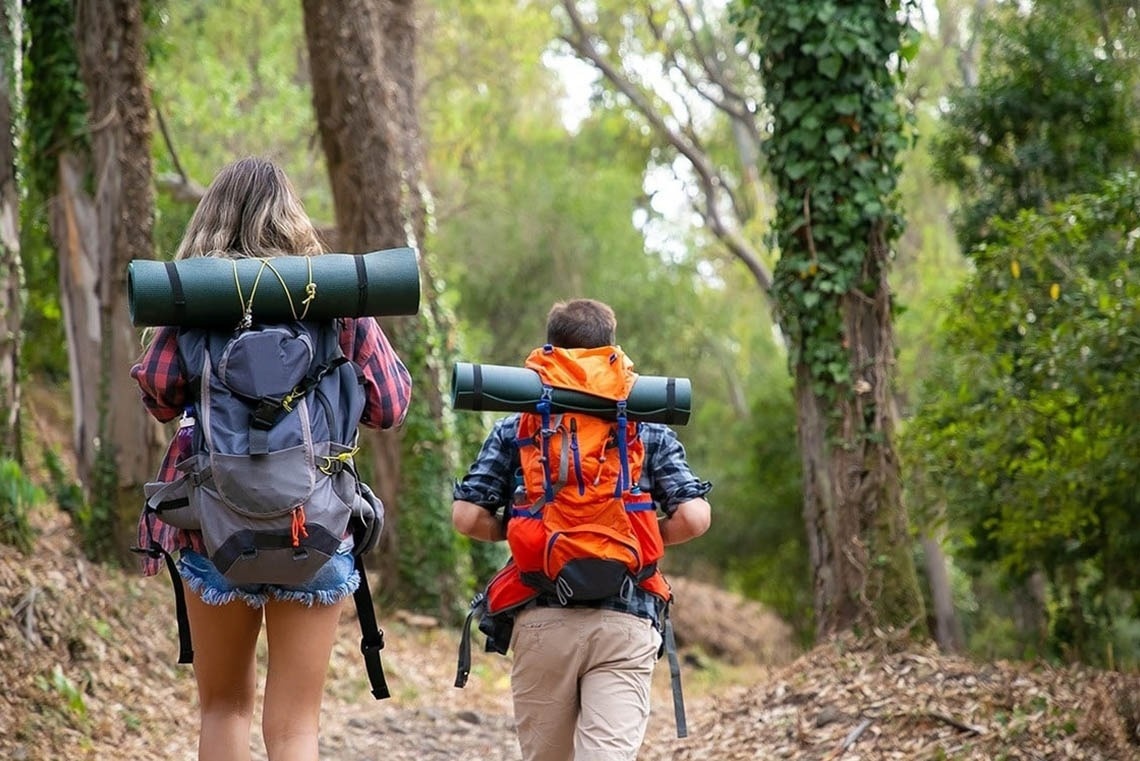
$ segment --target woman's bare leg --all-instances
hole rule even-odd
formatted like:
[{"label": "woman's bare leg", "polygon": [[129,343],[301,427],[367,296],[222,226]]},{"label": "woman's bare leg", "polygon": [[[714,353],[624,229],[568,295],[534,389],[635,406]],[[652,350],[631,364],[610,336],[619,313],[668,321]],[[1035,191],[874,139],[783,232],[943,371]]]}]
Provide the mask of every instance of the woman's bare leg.
[{"label": "woman's bare leg", "polygon": [[185,594],[194,650],[194,668],[200,704],[199,761],[250,761],[250,731],[256,696],[256,646],[261,627],[262,611],[239,600],[221,606],[209,605],[188,587]]},{"label": "woman's bare leg", "polygon": [[332,647],[335,641],[342,604],[306,607],[299,603],[271,600],[266,607],[266,622],[268,646],[268,664],[262,725],[269,761],[317,761],[320,710]]}]

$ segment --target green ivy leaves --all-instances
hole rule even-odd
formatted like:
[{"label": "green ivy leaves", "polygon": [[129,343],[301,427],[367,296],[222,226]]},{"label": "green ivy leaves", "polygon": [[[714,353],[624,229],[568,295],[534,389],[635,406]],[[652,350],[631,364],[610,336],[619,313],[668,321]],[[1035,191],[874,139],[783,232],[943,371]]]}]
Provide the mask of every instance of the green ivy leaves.
[{"label": "green ivy leaves", "polygon": [[842,318],[842,299],[878,287],[865,274],[886,265],[889,254],[869,245],[874,237],[890,242],[900,230],[895,201],[899,167],[896,159],[909,142],[896,98],[902,70],[894,62],[913,58],[919,36],[901,21],[898,12],[880,3],[788,2],[781,0],[741,0],[733,9],[733,19],[756,41],[774,120],[772,136],[764,143],[778,190],[776,240],[780,252],[774,287],[782,327],[790,340],[791,362],[807,366],[815,393],[832,400],[849,391],[853,376]]}]

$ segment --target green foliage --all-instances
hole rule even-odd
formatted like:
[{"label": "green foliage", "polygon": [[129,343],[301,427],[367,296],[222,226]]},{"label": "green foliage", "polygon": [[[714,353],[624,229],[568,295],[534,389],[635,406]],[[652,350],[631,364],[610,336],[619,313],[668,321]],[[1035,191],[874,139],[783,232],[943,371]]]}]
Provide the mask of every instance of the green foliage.
[{"label": "green foliage", "polygon": [[891,290],[895,297],[895,335],[898,352],[896,395],[904,416],[909,414],[909,402],[918,383],[926,374],[929,354],[933,351],[931,325],[936,323],[945,309],[947,299],[966,274],[966,260],[959,247],[949,214],[956,201],[956,188],[934,180],[931,151],[932,138],[945,129],[934,106],[947,89],[945,80],[957,71],[953,47],[936,37],[924,37],[916,61],[907,72],[906,97],[913,105],[917,140],[900,158],[899,198],[906,225],[899,238],[890,274]]},{"label": "green foliage", "polygon": [[700,543],[702,555],[725,564],[724,575],[729,585],[746,596],[764,603],[794,627],[802,643],[809,644],[815,632],[811,579],[802,515],[803,505],[801,463],[796,445],[795,410],[787,377],[768,383],[766,393],[754,399],[750,416],[719,428],[725,438],[736,443],[737,456],[709,462],[708,471],[716,486],[711,496],[717,506],[714,523]]},{"label": "green foliage", "polygon": [[[94,499],[88,500],[81,485],[70,478],[64,468],[58,453],[51,449],[44,449],[44,461],[49,477],[51,494],[61,510],[69,515],[79,536],[79,544],[88,558],[105,560],[113,558],[116,550],[114,504],[110,499]],[[117,483],[117,474],[114,470],[114,464],[99,453],[94,480],[104,479],[103,489],[109,493],[112,485]],[[96,493],[94,484],[91,493]]]},{"label": "green foliage", "polygon": [[[763,143],[777,188],[777,210],[774,236],[780,252],[773,285],[781,326],[790,341],[790,362],[807,366],[815,394],[835,400],[852,382],[840,303],[849,293],[874,293],[879,269],[886,266],[886,246],[896,237],[900,222],[896,212],[899,156],[908,144],[904,118],[896,102],[900,68],[885,65],[893,57],[900,61],[913,55],[914,33],[891,8],[880,3],[788,2],[781,0],[741,0],[734,8],[734,18],[745,33],[756,40],[767,88],[767,104],[772,116],[772,135]],[[875,253],[876,240],[884,250]]]},{"label": "green foliage", "polygon": [[[1092,192],[1108,172],[1133,165],[1140,140],[1135,95],[1138,69],[1134,57],[1124,53],[1127,42],[1105,34],[1131,31],[1134,51],[1136,18],[1111,22],[1112,15],[1086,4],[1052,0],[1030,5],[998,4],[983,29],[982,40],[986,65],[980,68],[978,84],[952,90],[934,146],[937,171],[961,190],[962,205],[957,216],[959,239],[967,252],[993,234],[992,220],[1011,218],[1021,209],[1039,209],[1074,192]],[[1114,42],[1121,42],[1122,49],[1114,51]]]},{"label": "green foliage", "polygon": [[[451,522],[452,476],[459,470],[460,452],[481,434],[469,425],[462,426],[446,401],[446,386],[461,343],[455,327],[455,316],[444,299],[422,302],[415,329],[405,320],[396,329],[408,333],[395,337],[413,377],[413,402],[402,427],[399,555],[397,565],[400,581],[397,591],[401,603],[457,621],[466,614],[467,603],[488,557],[468,551],[468,542],[453,530]],[[423,252],[425,272],[435,272],[434,257]],[[442,286],[436,283],[436,293],[442,292]]]},{"label": "green foliage", "polygon": [[43,492],[25,473],[18,462],[8,458],[0,458],[0,543],[15,547],[23,552],[31,551],[36,532],[29,519],[29,511],[46,497]]},{"label": "green foliage", "polygon": [[45,0],[27,5],[24,11],[26,32],[23,81],[26,128],[23,149],[24,177],[33,203],[42,203],[54,195],[57,164],[60,155],[72,151],[84,151],[87,145],[86,107],[75,42],[75,26],[74,3],[69,0]]},{"label": "green foliage", "polygon": [[61,384],[68,380],[68,366],[67,345],[58,286],[58,264],[42,209],[33,208],[30,204],[21,204],[20,237],[21,259],[24,266],[26,289],[26,301],[23,322],[27,339],[21,345],[21,358],[26,376],[43,377],[49,382]]},{"label": "green foliage", "polygon": [[24,114],[19,146],[21,183],[26,196],[20,206],[20,242],[28,295],[25,316],[26,333],[33,339],[23,342],[24,366],[31,372],[43,372],[52,379],[61,380],[67,377],[66,343],[58,291],[58,261],[48,233],[47,221],[49,202],[54,195],[59,158],[68,152],[81,154],[87,150],[86,107],[74,38],[74,4],[69,0],[44,0],[24,7],[25,32],[23,66]]},{"label": "green foliage", "polygon": [[51,495],[61,510],[66,513],[75,516],[85,509],[85,497],[81,486],[70,478],[64,468],[59,454],[54,449],[44,449],[44,463],[47,470],[50,482]]},{"label": "green foliage", "polygon": [[997,242],[974,250],[977,270],[958,294],[945,328],[936,376],[924,388],[924,403],[906,435],[906,447],[924,503],[946,502],[951,531],[967,557],[999,566],[1013,580],[1044,570],[1054,591],[1051,639],[1053,650],[1096,660],[1104,652],[1097,639],[1112,626],[1113,612],[1107,601],[1123,591],[1130,601],[1125,610],[1136,616],[1140,583],[1140,534],[1135,521],[1139,475],[1133,454],[1140,443],[1133,421],[1140,415],[1140,295],[1135,229],[1140,228],[1140,178],[1132,172],[1108,182],[1098,195],[1075,196],[1040,213],[1023,212],[1010,222],[994,222]]},{"label": "green foliage", "polygon": [[84,724],[87,717],[87,708],[84,696],[84,691],[70,678],[63,671],[61,665],[56,664],[49,675],[38,674],[35,678],[36,686],[42,691],[54,695],[63,702],[64,713],[70,715]]},{"label": "green foliage", "polygon": [[[282,0],[252,3],[237,0],[214,2],[159,2],[150,19],[152,39],[148,40],[153,101],[164,117],[180,164],[189,179],[204,185],[225,164],[244,155],[266,156],[280,164],[293,182],[315,220],[332,220],[334,216],[323,155],[315,135],[301,3]],[[160,255],[170,255],[190,212],[174,202],[160,200],[156,228],[156,249]],[[156,176],[175,173],[174,157],[158,131],[153,142]],[[163,45],[161,39],[177,40],[177,44]]]}]

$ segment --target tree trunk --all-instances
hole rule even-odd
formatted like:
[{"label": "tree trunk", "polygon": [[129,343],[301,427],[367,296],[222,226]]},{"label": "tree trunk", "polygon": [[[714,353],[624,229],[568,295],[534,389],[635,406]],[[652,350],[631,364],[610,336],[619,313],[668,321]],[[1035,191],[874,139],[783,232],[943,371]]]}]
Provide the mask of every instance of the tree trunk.
[{"label": "tree trunk", "polygon": [[18,16],[15,20],[9,17],[9,3],[0,4],[0,46],[4,65],[0,71],[0,208],[0,456],[23,462],[20,441],[21,390],[19,372],[19,359],[22,341],[23,303],[22,297],[23,277],[18,230],[19,224],[19,206],[15,170],[15,153],[13,141],[13,97],[12,86],[19,87],[15,63],[19,58],[21,47],[19,33],[22,21]]},{"label": "tree trunk", "polygon": [[58,161],[57,194],[53,200],[49,224],[58,257],[60,299],[68,352],[74,447],[79,481],[89,487],[95,467],[95,443],[98,433],[98,384],[89,381],[100,377],[101,343],[100,319],[101,313],[98,297],[98,253],[101,249],[94,202],[84,190],[84,159],[72,153],[62,153]]},{"label": "tree trunk", "polygon": [[953,603],[952,587],[950,581],[946,556],[938,539],[933,536],[927,535],[922,538],[926,570],[932,600],[934,621],[933,629],[936,642],[941,650],[948,653],[957,653],[963,651],[965,644],[963,629]]},{"label": "tree trunk", "polygon": [[[338,3],[305,0],[303,4],[315,109],[334,199],[340,250],[353,253],[410,245],[420,247],[426,233],[426,207],[421,181],[423,153],[416,99],[416,30],[413,0],[348,0]],[[442,393],[446,378],[439,341],[431,338],[439,332],[436,285],[421,249],[421,304],[419,318],[387,318],[382,326],[413,375],[413,405],[403,431],[370,434],[367,440],[374,452],[376,488],[387,509],[387,524],[376,563],[387,593],[416,604],[424,601],[417,584],[430,588],[431,605],[446,609],[453,601],[445,599],[454,587],[453,536],[448,524],[429,531],[412,530],[411,517],[405,520],[407,509],[414,508],[416,522],[428,515],[440,516],[450,505],[449,487],[454,458]],[[445,573],[431,570],[435,563],[450,566]]]},{"label": "tree trunk", "polygon": [[127,527],[137,518],[141,484],[153,477],[159,454],[160,430],[140,404],[137,392],[125,373],[140,351],[138,334],[128,318],[125,266],[133,259],[151,258],[154,202],[150,153],[150,95],[146,84],[143,16],[139,0],[79,0],[76,9],[78,57],[87,98],[90,156],[64,155],[59,164],[59,194],[53,216],[53,232],[59,252],[61,297],[68,336],[76,443],[81,479],[88,485],[97,516],[105,509],[109,543],[123,557],[135,533]]},{"label": "tree trunk", "polygon": [[[817,636],[877,625],[909,629],[921,621],[922,602],[914,566],[906,512],[902,502],[898,462],[893,447],[894,428],[892,394],[894,347],[885,243],[873,233],[864,266],[863,281],[877,285],[872,295],[858,289],[843,296],[841,303],[845,342],[853,375],[852,392],[831,403],[818,394],[806,364],[797,365],[795,392],[799,415],[799,440],[804,472],[804,515],[813,572]],[[838,424],[830,419],[830,403],[838,406]]]}]

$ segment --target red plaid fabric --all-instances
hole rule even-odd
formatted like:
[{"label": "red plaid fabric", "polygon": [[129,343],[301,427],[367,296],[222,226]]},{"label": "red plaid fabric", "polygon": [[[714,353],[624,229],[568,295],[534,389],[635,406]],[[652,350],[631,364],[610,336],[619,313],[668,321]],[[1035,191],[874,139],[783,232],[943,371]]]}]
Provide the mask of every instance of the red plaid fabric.
[{"label": "red plaid fabric", "polygon": [[[409,373],[374,318],[343,319],[340,337],[341,348],[347,358],[361,368],[364,379],[366,400],[361,425],[382,429],[402,424],[409,405],[412,384]],[[177,348],[178,328],[161,326],[140,359],[130,370],[130,376],[139,384],[143,404],[159,422],[168,422],[179,416],[191,402],[186,376]],[[138,547],[147,548],[154,542],[170,553],[186,547],[203,552],[200,532],[177,529],[153,518],[146,520],[144,515],[140,517],[138,528]],[[156,477],[158,481],[174,480],[177,465],[188,454],[189,440],[176,436],[171,440]],[[154,575],[164,567],[162,557],[144,556],[142,564],[144,575]]]}]

